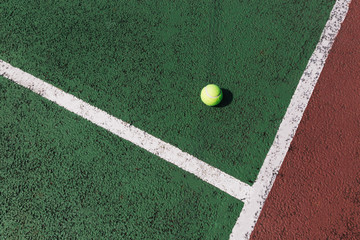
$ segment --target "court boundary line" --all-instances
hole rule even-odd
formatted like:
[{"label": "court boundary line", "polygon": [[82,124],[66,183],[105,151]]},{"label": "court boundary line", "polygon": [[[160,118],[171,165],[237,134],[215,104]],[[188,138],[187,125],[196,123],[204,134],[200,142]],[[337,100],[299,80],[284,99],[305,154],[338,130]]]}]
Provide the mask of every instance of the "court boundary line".
[{"label": "court boundary line", "polygon": [[251,186],[216,168],[202,161],[172,145],[161,140],[143,131],[138,128],[113,116],[98,108],[93,106],[74,96],[44,81],[9,64],[0,59],[0,75],[22,86],[70,111],[87,120],[136,145],[194,175],[224,192],[243,202],[248,198],[251,190]]},{"label": "court boundary line", "polygon": [[66,92],[7,63],[0,59],[0,75],[22,86],[95,124],[169,162],[194,175],[239,200],[244,202],[244,206],[230,236],[230,239],[249,239],[257,221],[263,206],[272,186],[302,117],[335,39],[346,16],[351,0],[337,0],[331,12],[316,48],[309,61],[292,98],[286,113],[281,123],[273,143],[260,170],[256,180],[252,186],[245,183],[200,160],[176,147],[157,138],[101,110]]},{"label": "court boundary line", "polygon": [[246,199],[244,206],[230,236],[230,240],[249,239],[262,210],[266,199],[272,187],[282,163],[287,153],[291,143],[316,84],[319,78],[335,39],[347,14],[351,0],[337,0],[333,7],[328,20],[324,28],[319,41],[312,55],[309,60],[304,72],[294,93],[277,133],[273,143],[266,157],[257,177],[252,187],[252,191],[250,197]]}]

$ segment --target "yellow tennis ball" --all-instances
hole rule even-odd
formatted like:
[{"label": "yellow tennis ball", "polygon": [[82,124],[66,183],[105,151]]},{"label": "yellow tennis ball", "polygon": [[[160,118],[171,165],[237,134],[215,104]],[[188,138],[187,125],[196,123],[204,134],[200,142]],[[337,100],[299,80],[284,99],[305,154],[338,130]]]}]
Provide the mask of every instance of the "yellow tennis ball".
[{"label": "yellow tennis ball", "polygon": [[222,99],[223,95],[221,90],[217,85],[213,84],[210,84],[208,85],[202,89],[201,94],[201,99],[206,105],[210,106],[214,106],[220,103]]}]

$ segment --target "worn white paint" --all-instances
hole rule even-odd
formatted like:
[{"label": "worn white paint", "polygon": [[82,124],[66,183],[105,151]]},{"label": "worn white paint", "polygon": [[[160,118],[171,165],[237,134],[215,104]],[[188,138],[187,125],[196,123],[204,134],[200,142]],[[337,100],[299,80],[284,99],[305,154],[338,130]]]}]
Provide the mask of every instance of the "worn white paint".
[{"label": "worn white paint", "polygon": [[350,0],[338,0],[333,7],[330,17],[326,24],[316,48],[311,57],[292,98],[286,113],[279,128],[274,141],[266,157],[263,165],[256,180],[253,185],[250,198],[246,199],[245,204],[236,223],[230,236],[230,239],[235,240],[249,239],[251,234],[258,219],[266,199],[270,191],[296,131],[322,70],[325,64],[326,59],[348,11]]},{"label": "worn white paint", "polygon": [[148,151],[194,175],[206,182],[218,188],[228,194],[240,200],[244,201],[249,195],[251,187],[247,184],[233,177],[179,149],[137,128],[132,125],[114,117],[107,113],[58,88],[35,77],[30,74],[12,66],[4,61],[0,60],[0,74],[18,84],[29,89],[47,99],[82,117],[124,139],[131,142]]}]

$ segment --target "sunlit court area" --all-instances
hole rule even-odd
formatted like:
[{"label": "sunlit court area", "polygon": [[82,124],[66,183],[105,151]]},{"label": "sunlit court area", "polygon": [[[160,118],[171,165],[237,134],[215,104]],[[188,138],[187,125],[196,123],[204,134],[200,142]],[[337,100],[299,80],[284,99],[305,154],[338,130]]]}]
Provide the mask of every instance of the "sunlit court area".
[{"label": "sunlit court area", "polygon": [[[356,200],[359,192],[359,137],[359,110],[355,107],[358,102],[359,79],[354,61],[360,62],[360,54],[355,50],[360,38],[360,30],[355,23],[360,15],[359,2],[354,0],[258,1],[215,0],[211,1],[104,1],[33,1],[1,0],[0,8],[0,239],[251,239],[314,239],[360,238],[360,224],[356,217],[360,210]],[[318,185],[303,180],[328,182],[344,175],[341,186],[320,194]],[[342,219],[334,212],[329,218],[339,226],[334,228],[319,220],[337,204],[344,204]],[[306,227],[282,227],[272,223],[283,223],[288,222],[304,222]],[[341,144],[332,147],[331,136],[322,136],[325,132],[331,134],[333,127]],[[303,209],[315,209],[314,224]],[[343,118],[348,120],[347,128],[342,129]],[[350,224],[354,228],[341,231],[342,227]],[[348,102],[341,102],[346,96],[353,96]],[[338,200],[338,192],[347,193]],[[312,199],[312,204],[307,204],[305,199]],[[325,201],[310,194],[329,199]],[[317,119],[326,115],[325,120]]]}]

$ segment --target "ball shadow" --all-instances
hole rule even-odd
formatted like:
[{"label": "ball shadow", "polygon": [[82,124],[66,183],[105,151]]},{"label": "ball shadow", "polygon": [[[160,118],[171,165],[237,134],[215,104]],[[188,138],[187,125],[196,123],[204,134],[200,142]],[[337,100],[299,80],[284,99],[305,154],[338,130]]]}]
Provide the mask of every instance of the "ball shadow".
[{"label": "ball shadow", "polygon": [[218,108],[229,106],[233,99],[233,94],[227,89],[221,89],[223,94],[223,98],[221,102],[218,105],[214,106]]}]

